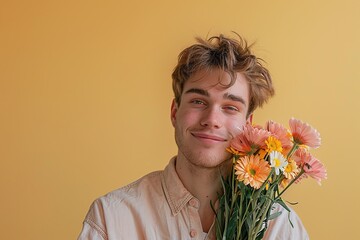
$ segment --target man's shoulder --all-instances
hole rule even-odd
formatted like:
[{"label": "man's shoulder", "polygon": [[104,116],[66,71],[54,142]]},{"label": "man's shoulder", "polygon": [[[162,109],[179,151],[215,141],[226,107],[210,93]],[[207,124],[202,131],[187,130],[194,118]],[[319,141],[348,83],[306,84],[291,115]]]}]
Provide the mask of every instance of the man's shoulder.
[{"label": "man's shoulder", "polygon": [[[85,219],[84,229],[79,239],[86,239],[87,234],[97,234],[101,235],[103,239],[108,239],[109,230],[112,234],[116,233],[121,235],[126,230],[125,228],[129,227],[127,230],[131,228],[127,223],[133,223],[141,221],[139,212],[140,213],[148,211],[148,206],[158,206],[155,204],[160,204],[158,199],[163,199],[162,186],[161,182],[162,171],[155,171],[157,172],[152,172],[125,186],[110,192],[103,196],[98,198],[92,203]],[[114,223],[119,223],[120,221],[122,225],[117,225]],[[149,208],[150,210],[157,208]],[[136,232],[134,228],[132,232]]]},{"label": "man's shoulder", "polygon": [[154,192],[155,193],[159,193],[159,190],[161,190],[161,181],[163,171],[154,171],[144,176],[129,184],[112,191],[96,200],[107,203],[116,201],[120,201],[120,202],[137,198],[140,198],[148,193]]}]

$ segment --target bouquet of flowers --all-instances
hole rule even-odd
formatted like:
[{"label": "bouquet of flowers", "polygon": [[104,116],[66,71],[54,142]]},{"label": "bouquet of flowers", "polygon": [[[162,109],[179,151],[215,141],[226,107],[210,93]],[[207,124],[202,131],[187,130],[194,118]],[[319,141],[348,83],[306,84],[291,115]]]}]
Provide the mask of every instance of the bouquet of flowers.
[{"label": "bouquet of flowers", "polygon": [[324,165],[308,151],[312,148],[319,148],[321,141],[319,132],[311,126],[291,117],[289,121],[290,130],[272,121],[268,121],[264,127],[247,124],[243,127],[243,131],[233,139],[227,150],[232,153],[232,171],[228,177],[222,179],[224,194],[219,196],[219,204],[216,213],[216,239],[257,240],[262,239],[267,228],[269,221],[279,216],[281,212],[272,212],[273,204],[279,204],[290,213],[290,210],[281,198],[283,194],[293,183],[297,183],[308,176],[312,177],[320,184],[322,179],[326,179],[327,175]]}]

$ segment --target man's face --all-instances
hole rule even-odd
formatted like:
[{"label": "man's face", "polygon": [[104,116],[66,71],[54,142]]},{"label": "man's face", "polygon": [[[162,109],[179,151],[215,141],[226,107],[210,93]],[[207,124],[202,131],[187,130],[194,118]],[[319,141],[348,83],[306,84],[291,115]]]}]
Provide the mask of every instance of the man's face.
[{"label": "man's face", "polygon": [[181,98],[181,102],[179,106],[173,102],[171,113],[172,123],[175,129],[175,137],[178,148],[178,159],[190,161],[188,162],[199,167],[211,168],[216,167],[228,159],[231,155],[225,150],[229,145],[230,140],[241,130],[246,121],[249,102],[249,87],[245,77],[238,72],[235,84],[226,89],[223,85],[230,83],[230,76],[226,73],[218,69],[214,69],[210,71],[199,71],[191,76],[185,84]]}]

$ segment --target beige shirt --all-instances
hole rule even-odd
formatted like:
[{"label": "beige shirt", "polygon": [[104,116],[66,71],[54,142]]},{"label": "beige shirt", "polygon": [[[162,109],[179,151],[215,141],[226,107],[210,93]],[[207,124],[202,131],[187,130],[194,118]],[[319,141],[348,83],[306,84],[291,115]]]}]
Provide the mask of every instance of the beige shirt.
[{"label": "beige shirt", "polygon": [[[199,201],[186,190],[179,178],[175,170],[175,159],[172,159],[164,171],[159,171],[148,174],[135,182],[112,192],[94,201],[84,221],[82,231],[77,240],[133,240],[162,239],[181,240],[192,239],[211,240],[215,239],[215,230],[212,226],[208,234],[203,232],[199,214],[198,215]],[[271,240],[301,240],[308,239],[306,231],[297,215],[292,211],[290,215],[294,228],[291,227],[288,218],[288,214],[285,210],[279,217],[271,221],[265,235],[264,239]]]}]

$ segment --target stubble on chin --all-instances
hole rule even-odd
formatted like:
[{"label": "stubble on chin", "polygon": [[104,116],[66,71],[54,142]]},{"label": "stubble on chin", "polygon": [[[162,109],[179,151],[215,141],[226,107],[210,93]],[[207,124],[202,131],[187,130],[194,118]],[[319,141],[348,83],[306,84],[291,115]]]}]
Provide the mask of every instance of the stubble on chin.
[{"label": "stubble on chin", "polygon": [[194,149],[195,148],[191,146],[186,144],[180,139],[176,137],[175,136],[176,143],[178,147],[178,154],[182,156],[177,156],[185,159],[188,163],[195,166],[199,168],[209,168],[207,169],[223,167],[221,166],[231,161],[231,154],[227,152],[226,151],[224,147],[224,152],[219,154],[213,154]]},{"label": "stubble on chin", "polygon": [[225,147],[216,153],[210,151],[212,150],[207,151],[206,149],[196,149],[196,145],[195,147],[187,138],[190,136],[185,136],[182,131],[176,123],[174,129],[175,140],[178,148],[178,158],[184,158],[184,160],[188,162],[188,164],[192,165],[200,169],[217,169],[221,166],[221,169],[230,162],[232,162],[230,158],[231,158],[231,154],[226,151],[226,145],[223,146]]}]

